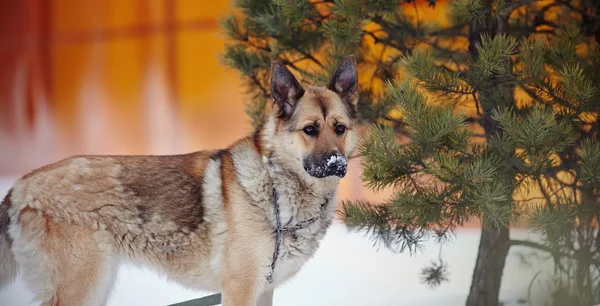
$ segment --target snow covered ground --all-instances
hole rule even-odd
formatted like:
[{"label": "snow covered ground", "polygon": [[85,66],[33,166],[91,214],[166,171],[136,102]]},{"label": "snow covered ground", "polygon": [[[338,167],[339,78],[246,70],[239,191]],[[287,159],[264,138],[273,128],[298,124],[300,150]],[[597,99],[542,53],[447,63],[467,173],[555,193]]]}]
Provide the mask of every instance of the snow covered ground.
[{"label": "snow covered ground", "polygon": [[[295,278],[275,291],[274,306],[315,305],[373,306],[402,305],[464,305],[469,289],[477,251],[480,231],[471,229],[459,230],[455,238],[443,248],[443,258],[449,265],[449,280],[436,289],[432,289],[420,283],[419,274],[421,268],[438,257],[439,247],[432,242],[426,242],[424,251],[412,256],[407,253],[395,254],[384,248],[373,247],[373,242],[358,233],[350,233],[340,222],[335,222],[326,235],[320,249]],[[210,293],[188,290],[159,276],[153,272],[132,266],[122,266],[109,305],[166,305],[200,297]],[[540,305],[547,296],[546,285],[542,281],[547,278],[552,269],[551,262],[537,259],[525,266],[518,254],[531,253],[528,249],[512,248],[508,256],[500,296],[505,305],[523,305],[521,299],[528,299],[528,289],[533,278],[539,271],[543,271],[531,287],[531,305]],[[31,302],[32,295],[20,277],[16,282],[0,290],[0,305],[7,306],[37,305]],[[4,197],[12,183],[11,179],[0,179],[0,197]],[[534,237],[523,230],[511,230],[512,238],[525,239]]]}]

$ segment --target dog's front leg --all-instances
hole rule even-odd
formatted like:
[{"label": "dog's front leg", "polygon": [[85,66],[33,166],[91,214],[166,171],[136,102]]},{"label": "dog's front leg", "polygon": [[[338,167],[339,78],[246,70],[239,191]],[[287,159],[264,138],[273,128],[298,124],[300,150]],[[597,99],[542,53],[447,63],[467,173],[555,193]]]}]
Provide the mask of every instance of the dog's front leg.
[{"label": "dog's front leg", "polygon": [[272,306],[273,304],[273,295],[274,291],[273,289],[269,289],[269,290],[263,292],[260,296],[258,300],[257,306]]},{"label": "dog's front leg", "polygon": [[[259,279],[259,271],[257,261],[253,260],[252,252],[235,251],[230,253],[225,265],[221,281],[222,293],[222,306],[256,306],[258,295],[261,290]],[[243,254],[247,255],[244,258]]]},{"label": "dog's front leg", "polygon": [[222,284],[222,306],[256,306],[257,298],[257,287],[256,278],[248,277],[244,277],[240,275],[238,275],[231,277],[227,277]]}]

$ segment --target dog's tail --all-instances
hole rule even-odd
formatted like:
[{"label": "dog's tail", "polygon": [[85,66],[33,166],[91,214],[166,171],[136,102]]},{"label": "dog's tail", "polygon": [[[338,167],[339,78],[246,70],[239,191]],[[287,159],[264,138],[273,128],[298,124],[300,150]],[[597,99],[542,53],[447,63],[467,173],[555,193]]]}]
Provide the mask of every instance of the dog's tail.
[{"label": "dog's tail", "polygon": [[11,248],[12,240],[8,233],[8,229],[10,222],[10,218],[8,212],[8,210],[11,205],[11,195],[12,191],[11,189],[0,205],[0,288],[1,288],[13,281],[17,275],[18,267]]}]

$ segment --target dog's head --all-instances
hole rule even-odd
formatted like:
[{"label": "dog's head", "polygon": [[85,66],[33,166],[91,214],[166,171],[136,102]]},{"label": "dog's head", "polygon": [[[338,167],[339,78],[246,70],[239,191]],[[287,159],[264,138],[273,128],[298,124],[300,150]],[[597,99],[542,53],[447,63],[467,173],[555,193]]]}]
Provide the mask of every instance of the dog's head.
[{"label": "dog's head", "polygon": [[356,146],[356,132],[354,128],[357,114],[356,106],[358,99],[358,77],[356,67],[356,61],[353,56],[349,56],[340,63],[333,74],[328,86],[301,86],[292,73],[283,65],[278,62],[272,63],[271,76],[271,91],[273,99],[272,115],[270,119],[272,135],[276,143],[273,152],[280,161],[284,161],[286,165],[315,178],[336,177],[344,177],[347,171],[347,159]]}]

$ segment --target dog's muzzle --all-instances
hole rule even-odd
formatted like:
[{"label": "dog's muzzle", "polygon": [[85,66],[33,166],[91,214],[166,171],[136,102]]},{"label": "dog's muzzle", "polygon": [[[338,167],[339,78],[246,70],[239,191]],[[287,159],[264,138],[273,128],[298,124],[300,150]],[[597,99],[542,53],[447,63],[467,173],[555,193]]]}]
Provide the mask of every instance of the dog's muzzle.
[{"label": "dog's muzzle", "polygon": [[341,178],[345,176],[347,172],[347,159],[342,155],[332,155],[326,159],[315,162],[308,160],[308,159],[304,161],[304,168],[312,177],[322,178],[330,176],[337,176]]}]

